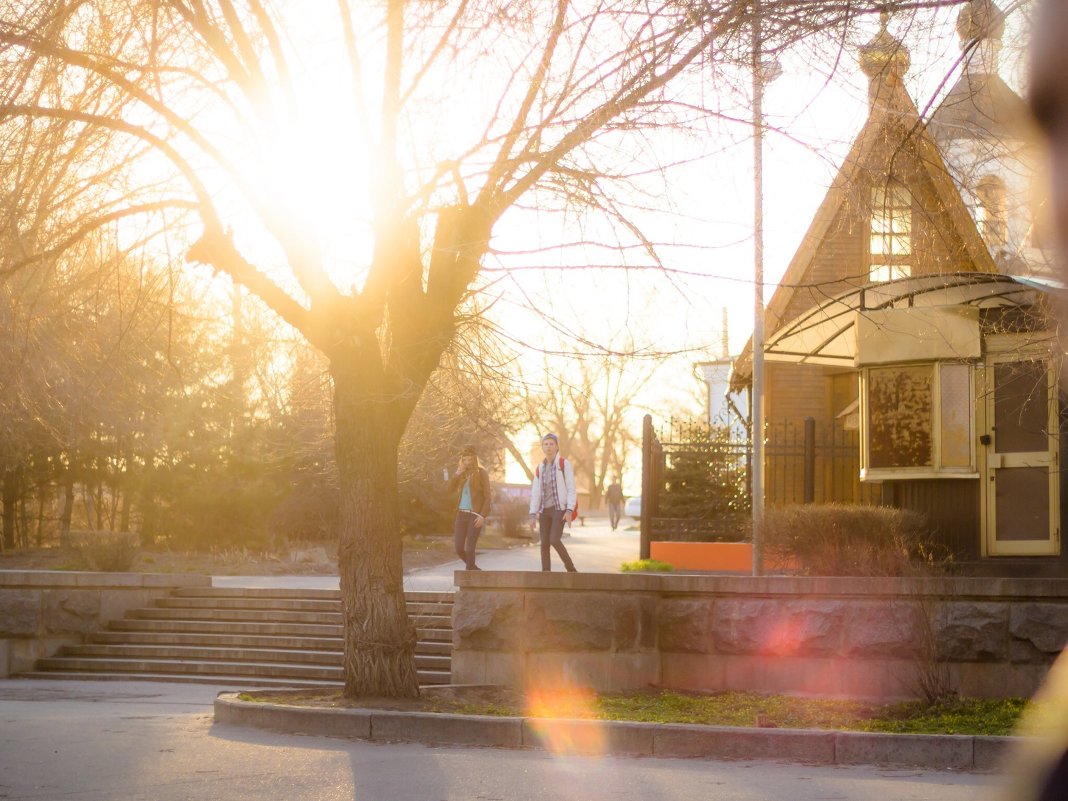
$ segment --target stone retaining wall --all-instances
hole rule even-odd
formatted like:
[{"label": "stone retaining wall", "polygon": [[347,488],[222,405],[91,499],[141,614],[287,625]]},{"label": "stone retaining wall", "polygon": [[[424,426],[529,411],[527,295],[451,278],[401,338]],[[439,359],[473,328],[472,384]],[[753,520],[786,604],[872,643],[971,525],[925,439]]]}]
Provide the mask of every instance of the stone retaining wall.
[{"label": "stone retaining wall", "polygon": [[453,684],[584,686],[603,690],[657,687],[700,690],[746,690],[887,699],[918,697],[920,674],[944,668],[952,688],[963,695],[982,697],[1030,696],[1068,639],[1068,579],[998,579],[976,578],[896,579],[580,574],[487,571],[457,573],[459,589],[454,608]]},{"label": "stone retaining wall", "polygon": [[123,617],[129,610],[146,606],[178,587],[211,586],[210,576],[180,574],[147,574],[50,571],[0,571],[0,679],[31,670],[38,659],[55,654],[62,645],[84,642],[88,634],[105,626],[111,620]]}]

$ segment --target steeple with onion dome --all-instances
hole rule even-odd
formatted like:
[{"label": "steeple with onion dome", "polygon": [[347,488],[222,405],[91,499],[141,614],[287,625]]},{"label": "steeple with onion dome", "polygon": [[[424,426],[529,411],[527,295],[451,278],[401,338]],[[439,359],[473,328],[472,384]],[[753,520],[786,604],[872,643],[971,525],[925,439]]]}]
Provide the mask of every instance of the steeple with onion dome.
[{"label": "steeple with onion dome", "polygon": [[947,166],[1001,270],[1007,273],[1036,273],[1048,268],[1046,256],[1034,246],[1034,214],[1031,182],[1036,166],[1033,144],[1036,140],[1025,101],[999,76],[999,59],[1006,22],[1005,15],[993,0],[971,0],[961,6],[955,26],[963,55],[961,74],[929,119],[926,126],[939,147]]},{"label": "steeple with onion dome", "polygon": [[992,0],[972,0],[962,6],[957,19],[956,28],[961,41],[960,45],[962,50],[971,50],[965,61],[965,73],[974,76],[998,75],[999,57],[1005,25],[1005,15]]},{"label": "steeple with onion dome", "polygon": [[904,77],[911,64],[911,58],[908,50],[902,42],[888,32],[889,13],[885,10],[880,13],[880,29],[873,39],[860,47],[860,67],[869,80],[869,104],[872,108],[878,103],[885,102],[889,94],[887,90],[896,89],[900,92]]}]

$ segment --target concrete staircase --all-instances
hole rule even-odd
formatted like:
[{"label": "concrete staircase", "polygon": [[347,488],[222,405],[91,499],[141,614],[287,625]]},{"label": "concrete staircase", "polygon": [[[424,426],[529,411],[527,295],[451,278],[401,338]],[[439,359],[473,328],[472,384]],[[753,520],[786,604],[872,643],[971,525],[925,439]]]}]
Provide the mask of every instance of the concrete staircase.
[{"label": "concrete staircase", "polygon": [[[279,686],[295,688],[334,686],[343,684],[340,592],[331,590],[208,588],[179,589],[150,607],[135,610],[90,636],[85,644],[66,646],[55,656],[38,660],[33,672],[21,675],[36,678],[152,680],[266,687]],[[417,631],[416,663],[421,685],[449,684],[452,641],[452,593],[406,592],[407,611]]]}]

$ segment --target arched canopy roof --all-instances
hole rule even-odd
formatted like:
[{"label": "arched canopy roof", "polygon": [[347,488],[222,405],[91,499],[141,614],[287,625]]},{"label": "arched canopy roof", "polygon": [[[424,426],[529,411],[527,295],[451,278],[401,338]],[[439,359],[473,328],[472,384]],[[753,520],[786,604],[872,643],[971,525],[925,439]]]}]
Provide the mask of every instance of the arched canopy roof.
[{"label": "arched canopy roof", "polygon": [[835,296],[777,329],[765,342],[765,360],[850,367],[854,366],[857,354],[857,315],[891,309],[965,307],[983,309],[1034,306],[1041,295],[1064,293],[1065,287],[1050,282],[986,273],[956,273],[905,278],[883,283],[864,285]]}]

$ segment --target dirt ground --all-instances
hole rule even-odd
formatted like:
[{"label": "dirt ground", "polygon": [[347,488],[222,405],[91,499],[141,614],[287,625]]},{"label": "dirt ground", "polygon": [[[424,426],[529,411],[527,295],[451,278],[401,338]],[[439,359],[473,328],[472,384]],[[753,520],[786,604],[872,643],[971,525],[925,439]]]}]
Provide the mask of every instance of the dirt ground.
[{"label": "dirt ground", "polygon": [[[150,573],[186,573],[216,575],[337,575],[336,552],[332,546],[305,545],[274,553],[232,548],[202,552],[140,549],[129,572]],[[84,570],[89,568],[77,549],[56,547],[0,551],[0,570]],[[451,536],[423,536],[404,539],[403,565],[406,571],[443,564],[456,559]],[[518,547],[528,543],[526,539],[506,538],[491,529],[479,539],[479,550]]]}]

